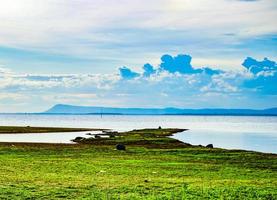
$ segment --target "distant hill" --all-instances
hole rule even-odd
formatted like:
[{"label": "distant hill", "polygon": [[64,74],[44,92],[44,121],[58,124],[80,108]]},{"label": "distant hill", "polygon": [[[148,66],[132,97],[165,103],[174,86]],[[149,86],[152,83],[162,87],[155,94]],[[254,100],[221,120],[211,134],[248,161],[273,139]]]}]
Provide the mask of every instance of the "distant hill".
[{"label": "distant hill", "polygon": [[169,108],[124,108],[102,107],[76,106],[70,105],[58,104],[48,110],[42,113],[47,114],[104,114],[109,115],[107,114],[126,115],[267,115],[271,116],[272,115],[277,116],[277,108],[273,108],[261,110],[245,109],[191,109]]}]

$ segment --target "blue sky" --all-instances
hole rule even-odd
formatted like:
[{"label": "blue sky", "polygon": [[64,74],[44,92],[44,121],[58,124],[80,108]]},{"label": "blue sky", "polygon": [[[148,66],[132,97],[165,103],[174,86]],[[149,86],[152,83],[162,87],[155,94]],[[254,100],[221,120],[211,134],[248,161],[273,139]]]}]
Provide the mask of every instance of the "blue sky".
[{"label": "blue sky", "polygon": [[0,0],[1,5],[0,12],[0,112],[36,112],[45,110],[57,103],[65,103],[77,105],[135,107],[173,107],[196,108],[213,107],[236,108],[264,108],[277,106],[277,67],[275,62],[277,58],[277,28],[276,24],[277,14],[277,4],[275,0],[146,0],[108,0],[104,1],[100,0],[91,1],[87,0],[15,0],[5,1]]}]

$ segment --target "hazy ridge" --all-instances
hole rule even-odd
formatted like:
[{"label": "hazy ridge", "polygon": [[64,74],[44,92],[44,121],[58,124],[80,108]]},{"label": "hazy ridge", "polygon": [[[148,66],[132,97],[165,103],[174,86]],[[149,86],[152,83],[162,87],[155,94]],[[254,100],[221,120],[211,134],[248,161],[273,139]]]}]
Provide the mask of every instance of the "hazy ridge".
[{"label": "hazy ridge", "polygon": [[57,104],[48,110],[42,113],[47,114],[106,114],[129,115],[273,115],[277,115],[277,108],[272,108],[260,110],[250,109],[226,109],[218,108],[196,109],[192,109],[170,108],[127,108],[105,107],[83,106],[77,106],[61,104]]}]

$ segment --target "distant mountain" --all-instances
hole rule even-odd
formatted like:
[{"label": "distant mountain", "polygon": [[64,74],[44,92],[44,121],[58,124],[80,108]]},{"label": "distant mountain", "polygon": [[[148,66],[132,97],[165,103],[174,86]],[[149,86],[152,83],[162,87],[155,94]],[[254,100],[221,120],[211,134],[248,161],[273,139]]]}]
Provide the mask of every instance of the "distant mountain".
[{"label": "distant mountain", "polygon": [[48,110],[42,113],[47,114],[103,114],[132,115],[270,115],[277,115],[277,108],[273,108],[261,110],[245,109],[191,109],[169,108],[124,108],[102,107],[76,106],[70,105],[58,104]]}]

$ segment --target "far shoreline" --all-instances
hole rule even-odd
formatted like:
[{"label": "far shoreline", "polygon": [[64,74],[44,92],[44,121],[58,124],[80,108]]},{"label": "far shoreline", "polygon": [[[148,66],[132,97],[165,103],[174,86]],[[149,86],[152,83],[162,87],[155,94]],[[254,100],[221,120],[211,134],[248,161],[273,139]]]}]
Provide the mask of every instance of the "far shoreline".
[{"label": "far shoreline", "polygon": [[175,114],[131,114],[113,113],[0,113],[0,115],[47,115],[51,116],[60,115],[65,115],[72,116],[76,115],[91,116],[220,116],[245,117],[252,117],[250,116],[259,117],[277,117],[277,114],[238,114],[222,113],[206,114],[195,113]]}]

